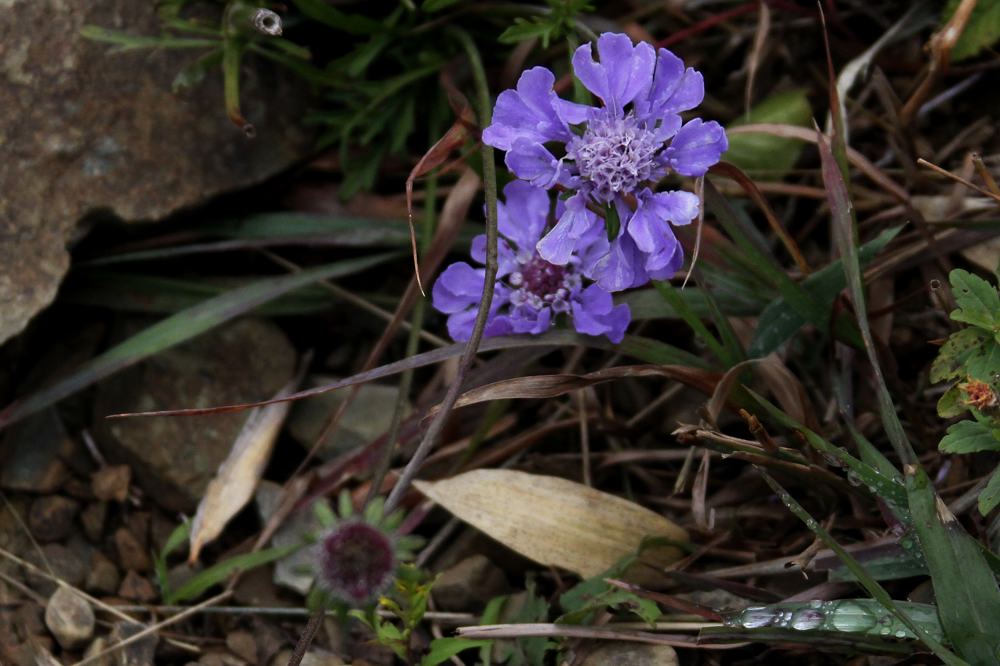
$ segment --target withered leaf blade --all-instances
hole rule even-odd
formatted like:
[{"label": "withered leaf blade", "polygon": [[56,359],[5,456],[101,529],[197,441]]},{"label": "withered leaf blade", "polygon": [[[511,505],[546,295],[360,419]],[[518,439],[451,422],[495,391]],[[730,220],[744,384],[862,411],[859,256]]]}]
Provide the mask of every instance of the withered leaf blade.
[{"label": "withered leaf blade", "polygon": [[[456,516],[515,551],[543,565],[559,567],[588,578],[604,572],[624,557],[636,552],[645,537],[660,537],[675,543],[687,543],[688,535],[684,529],[659,514],[629,501],[565,479],[510,470],[479,469],[437,482],[415,481],[418,490]],[[653,568],[639,567],[634,570],[640,578],[679,559],[682,554],[679,548],[667,545],[644,550],[641,561]]]},{"label": "withered leaf blade", "polygon": [[[291,407],[291,402],[280,402],[257,408],[251,411],[229,454],[220,466],[216,475],[208,485],[197,509],[191,528],[189,563],[195,564],[203,547],[218,537],[228,523],[251,499],[261,479],[282,425]],[[283,387],[275,397],[284,397],[294,391],[301,378],[296,378]]]}]

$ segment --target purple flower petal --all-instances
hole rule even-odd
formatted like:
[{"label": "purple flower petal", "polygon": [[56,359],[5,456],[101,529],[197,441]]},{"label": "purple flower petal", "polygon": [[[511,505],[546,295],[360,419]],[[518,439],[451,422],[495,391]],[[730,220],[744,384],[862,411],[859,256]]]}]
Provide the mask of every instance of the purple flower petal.
[{"label": "purple flower petal", "polygon": [[659,49],[657,57],[657,62],[652,85],[647,96],[636,99],[635,103],[636,113],[640,118],[657,119],[668,123],[679,122],[678,112],[696,108],[704,98],[704,84],[702,75],[692,68],[685,69],[681,59],[666,49]]},{"label": "purple flower petal", "polygon": [[[502,278],[510,274],[517,267],[516,252],[503,237],[498,240],[498,277]],[[486,245],[487,243],[485,234],[480,234],[473,238],[470,249],[470,255],[474,260],[483,265],[486,263]]]},{"label": "purple flower petal", "polygon": [[519,180],[514,180],[504,187],[503,194],[506,201],[498,203],[498,227],[501,234],[515,243],[519,251],[533,252],[535,245],[541,237],[546,226],[550,204],[550,197],[546,191]]},{"label": "purple flower petal", "polygon": [[595,116],[600,110],[588,105],[581,104],[561,99],[557,95],[553,101],[553,108],[561,120],[568,125],[575,125],[583,123]]},{"label": "purple flower petal", "polygon": [[477,310],[473,308],[472,308],[450,315],[447,320],[447,327],[449,335],[455,341],[460,342],[468,340],[471,336],[477,314]]},{"label": "purple flower petal", "polygon": [[649,277],[644,268],[644,258],[628,234],[622,234],[611,243],[608,254],[597,261],[591,272],[591,276],[601,288],[609,292],[615,292],[644,285],[649,281]]},{"label": "purple flower petal", "polygon": [[684,253],[683,248],[680,243],[675,243],[671,246],[665,247],[660,253],[649,255],[643,267],[651,280],[667,280],[672,278],[683,265],[684,257]]},{"label": "purple flower petal", "polygon": [[543,333],[551,328],[552,322],[551,317],[552,313],[550,307],[543,307],[537,310],[529,306],[520,306],[522,307],[513,308],[507,318],[511,326],[514,333],[525,333],[536,335]]},{"label": "purple flower petal", "polygon": [[536,245],[539,255],[548,262],[559,265],[566,265],[577,248],[579,240],[583,237],[594,227],[599,225],[599,221],[596,215],[587,209],[584,195],[578,194],[565,202],[565,209],[555,227],[543,238]]},{"label": "purple flower petal", "polygon": [[[676,238],[669,225],[670,223],[680,225],[687,224],[698,215],[699,201],[697,196],[689,192],[677,191],[654,193],[647,189],[637,196],[637,207],[627,224],[627,230],[639,250],[647,254],[672,254],[677,242]],[[647,261],[646,268],[651,267]]]},{"label": "purple flower petal", "polygon": [[664,159],[667,165],[681,175],[690,176],[701,176],[713,165],[719,161],[721,154],[729,147],[724,129],[715,121],[705,122],[696,118],[683,125],[674,137],[670,145],[664,153]]},{"label": "purple flower petal", "polygon": [[444,270],[435,283],[432,290],[432,302],[434,307],[442,313],[451,314],[459,312],[480,301],[484,290],[485,278],[485,269],[476,269],[464,262],[459,262],[450,265]]},{"label": "purple flower petal", "polygon": [[507,151],[521,137],[537,143],[570,138],[570,132],[553,108],[553,101],[556,96],[553,90],[554,76],[551,71],[543,67],[535,67],[522,73],[515,90],[506,90],[498,96],[491,125],[483,131],[482,136],[484,143]]},{"label": "purple flower petal", "polygon": [[631,318],[629,307],[625,305],[614,306],[612,296],[596,284],[585,288],[572,304],[573,325],[578,332],[593,336],[606,335],[613,343],[620,343]]},{"label": "purple flower petal", "polygon": [[652,46],[644,42],[634,46],[625,34],[603,33],[598,40],[599,63],[594,61],[591,45],[586,43],[577,49],[573,57],[573,68],[576,75],[587,88],[601,99],[616,116],[622,116],[624,107],[650,86],[656,59],[656,54]]},{"label": "purple flower petal", "polygon": [[547,189],[562,181],[567,174],[562,174],[562,164],[541,144],[525,138],[518,138],[505,155],[505,162],[508,167],[517,177],[528,181],[536,187]]}]

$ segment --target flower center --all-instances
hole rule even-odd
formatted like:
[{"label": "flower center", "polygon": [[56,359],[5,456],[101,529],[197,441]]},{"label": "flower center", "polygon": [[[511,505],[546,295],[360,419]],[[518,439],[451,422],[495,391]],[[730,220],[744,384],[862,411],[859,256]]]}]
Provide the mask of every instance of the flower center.
[{"label": "flower center", "polygon": [[536,254],[520,265],[520,270],[513,272],[508,278],[509,284],[517,289],[512,295],[512,302],[516,305],[526,304],[538,310],[547,305],[558,311],[567,310],[568,300],[572,294],[581,284],[580,276],[575,273],[572,264],[563,266],[550,263]]},{"label": "flower center", "polygon": [[571,142],[567,147],[567,156],[574,160],[581,176],[592,184],[597,198],[609,203],[618,193],[636,191],[640,183],[650,179],[657,167],[654,157],[663,144],[653,132],[640,125],[634,117],[630,115],[623,118],[602,118],[590,122],[584,134]]}]

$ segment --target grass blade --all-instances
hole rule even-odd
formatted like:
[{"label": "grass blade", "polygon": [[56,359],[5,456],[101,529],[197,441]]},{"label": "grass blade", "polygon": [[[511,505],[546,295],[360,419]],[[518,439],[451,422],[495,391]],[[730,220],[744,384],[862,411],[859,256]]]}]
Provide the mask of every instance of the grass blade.
[{"label": "grass blade", "polygon": [[275,278],[267,278],[222,294],[170,316],[90,360],[71,374],[53,384],[8,405],[0,414],[1,429],[141,360],[192,338],[280,296],[294,290],[322,280],[359,272],[399,256],[398,253],[385,253],[366,257],[342,261]]},{"label": "grass blade", "polygon": [[913,621],[908,614],[903,611],[880,584],[870,576],[859,562],[833,539],[830,535],[782,486],[763,470],[759,469],[764,479],[791,512],[797,516],[818,538],[840,558],[864,588],[877,602],[890,611],[939,658],[948,666],[970,666],[946,648],[921,625]]},{"label": "grass blade", "polygon": [[914,464],[905,468],[907,490],[919,542],[924,552],[934,589],[942,625],[948,638],[962,656],[975,665],[995,664],[1000,657],[1000,589],[976,541],[967,533],[934,492],[926,473]]}]

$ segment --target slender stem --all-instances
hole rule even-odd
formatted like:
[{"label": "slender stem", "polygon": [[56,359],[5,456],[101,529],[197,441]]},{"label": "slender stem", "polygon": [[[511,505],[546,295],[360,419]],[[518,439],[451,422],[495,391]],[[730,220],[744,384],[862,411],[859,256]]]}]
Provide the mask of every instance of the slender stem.
[{"label": "slender stem", "polygon": [[[471,335],[461,356],[457,373],[441,404],[438,412],[387,499],[385,510],[390,513],[398,504],[406,490],[440,436],[446,421],[461,391],[465,376],[477,352],[489,315],[497,272],[497,247],[498,243],[496,175],[493,148],[482,143],[482,166],[486,206],[486,223],[487,251],[483,295]],[[465,31],[452,27],[449,32],[456,37],[465,50],[473,75],[481,127],[486,128],[491,122],[491,101],[485,71],[478,51],[473,41]]]},{"label": "slender stem", "polygon": [[325,615],[324,611],[317,611],[311,615],[309,620],[288,662],[287,666],[299,666],[304,657],[307,650],[317,634]]},{"label": "slender stem", "polygon": [[[369,504],[380,494],[382,484],[391,465],[406,403],[411,388],[414,371],[408,368],[401,376],[398,388],[398,395],[389,429],[387,433],[385,447],[373,473],[372,480],[365,504]],[[427,181],[425,208],[426,213],[420,239],[421,253],[425,252],[432,239],[436,212],[437,176],[431,176]],[[424,319],[426,303],[425,299],[419,299],[414,305],[411,324],[405,352],[406,359],[417,354]]]}]

